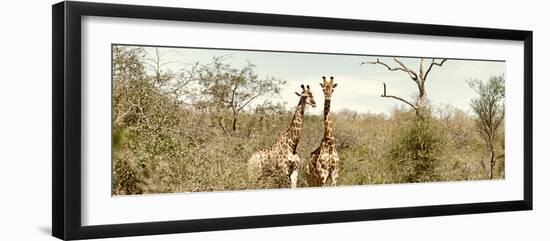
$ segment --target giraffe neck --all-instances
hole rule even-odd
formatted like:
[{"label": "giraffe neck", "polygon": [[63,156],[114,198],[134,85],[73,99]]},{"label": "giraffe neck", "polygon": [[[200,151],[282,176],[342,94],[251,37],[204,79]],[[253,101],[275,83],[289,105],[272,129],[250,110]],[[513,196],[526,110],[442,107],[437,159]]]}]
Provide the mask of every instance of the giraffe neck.
[{"label": "giraffe neck", "polygon": [[289,133],[287,141],[295,154],[296,150],[300,137],[302,127],[304,111],[305,111],[305,97],[301,97],[300,100],[293,117],[292,120],[291,124],[287,132]]},{"label": "giraffe neck", "polygon": [[328,98],[325,98],[324,107],[324,125],[325,129],[324,134],[324,139],[330,141],[330,143],[334,143],[333,131],[332,124],[332,120],[330,112],[330,107],[331,101],[330,97],[326,97]]}]

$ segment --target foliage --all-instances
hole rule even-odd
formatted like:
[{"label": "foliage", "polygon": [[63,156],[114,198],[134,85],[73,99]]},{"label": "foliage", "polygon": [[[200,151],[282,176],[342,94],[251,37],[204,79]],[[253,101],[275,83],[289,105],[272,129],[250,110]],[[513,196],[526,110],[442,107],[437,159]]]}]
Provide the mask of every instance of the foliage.
[{"label": "foliage", "polygon": [[139,194],[145,192],[162,192],[167,190],[166,179],[179,173],[186,168],[168,168],[178,165],[181,159],[186,156],[185,139],[175,137],[184,121],[178,100],[166,94],[155,86],[154,82],[145,72],[145,68],[140,59],[144,53],[140,48],[124,49],[115,47],[113,51],[113,79],[114,83],[113,94],[113,179],[112,186],[115,194]]},{"label": "foliage", "polygon": [[285,84],[286,82],[282,80],[274,78],[260,78],[254,70],[256,66],[249,62],[241,69],[235,68],[224,62],[225,59],[221,57],[215,57],[212,62],[202,67],[200,71],[199,82],[201,86],[201,94],[205,97],[200,104],[201,108],[209,110],[218,121],[219,126],[225,131],[225,127],[223,124],[223,118],[222,111],[230,111],[232,115],[231,127],[232,131],[237,131],[237,119],[239,114],[253,101],[263,96],[278,95],[280,91],[280,86]]},{"label": "foliage", "polygon": [[441,137],[438,129],[433,127],[435,127],[434,120],[426,118],[414,118],[406,122],[400,134],[395,139],[389,152],[390,163],[389,167],[391,168],[394,178],[398,182],[419,182],[436,181],[440,179],[436,169],[441,160],[439,159],[440,153]]},{"label": "foliage", "polygon": [[493,179],[493,171],[496,160],[496,145],[499,137],[498,135],[498,131],[504,119],[504,76],[492,76],[486,83],[480,80],[472,80],[467,83],[477,92],[479,96],[471,101],[471,107],[476,115],[476,125],[478,132],[484,141],[490,154],[489,169],[489,178]]}]

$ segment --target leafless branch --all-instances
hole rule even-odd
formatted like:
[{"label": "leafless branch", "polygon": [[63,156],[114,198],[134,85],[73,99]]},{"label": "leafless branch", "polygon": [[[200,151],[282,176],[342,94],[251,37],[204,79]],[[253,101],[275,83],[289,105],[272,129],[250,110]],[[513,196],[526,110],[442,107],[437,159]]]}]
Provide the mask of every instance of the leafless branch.
[{"label": "leafless branch", "polygon": [[360,64],[374,64],[372,65],[378,64],[384,66],[390,71],[402,71],[408,74],[411,79],[416,82],[417,82],[418,76],[415,72],[411,70],[407,67],[401,62],[398,59],[394,58],[394,61],[400,65],[400,67],[391,67],[387,64],[379,60],[379,58],[377,58],[376,61],[373,61],[363,62]]},{"label": "leafless branch", "polygon": [[411,79],[413,79],[416,83],[418,80],[418,74],[414,71],[405,66],[403,63],[396,58],[394,56],[393,60],[397,63],[409,74]]},{"label": "leafless branch", "polygon": [[384,88],[383,95],[382,93],[381,97],[390,98],[396,99],[401,101],[407,104],[413,108],[413,109],[417,110],[417,107],[415,105],[408,101],[400,97],[392,95],[387,95],[386,85],[387,84],[383,83]]},{"label": "leafless branch", "polygon": [[424,72],[424,58],[420,58],[419,69],[419,74],[421,77],[423,79],[425,75]]},{"label": "leafless branch", "polygon": [[448,60],[446,59],[442,59],[440,63],[434,62],[437,60],[433,59],[432,60],[432,61],[426,72],[423,76],[422,78],[424,82],[425,81],[429,73],[434,65],[441,66]]},{"label": "leafless branch", "polygon": [[244,103],[239,107],[238,107],[237,111],[240,111],[245,107],[251,102],[263,94],[259,93],[253,96]]}]

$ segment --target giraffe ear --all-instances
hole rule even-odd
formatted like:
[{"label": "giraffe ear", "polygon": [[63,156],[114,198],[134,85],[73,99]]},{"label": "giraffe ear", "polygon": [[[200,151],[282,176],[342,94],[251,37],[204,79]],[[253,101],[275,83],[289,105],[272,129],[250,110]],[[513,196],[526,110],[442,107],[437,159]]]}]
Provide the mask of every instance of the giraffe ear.
[{"label": "giraffe ear", "polygon": [[297,92],[295,92],[296,95],[302,97],[300,96],[302,95]]},{"label": "giraffe ear", "polygon": [[323,89],[324,87],[323,83],[320,83],[320,85]]},{"label": "giraffe ear", "polygon": [[333,86],[333,88],[337,88],[335,87],[339,84],[335,83]]}]

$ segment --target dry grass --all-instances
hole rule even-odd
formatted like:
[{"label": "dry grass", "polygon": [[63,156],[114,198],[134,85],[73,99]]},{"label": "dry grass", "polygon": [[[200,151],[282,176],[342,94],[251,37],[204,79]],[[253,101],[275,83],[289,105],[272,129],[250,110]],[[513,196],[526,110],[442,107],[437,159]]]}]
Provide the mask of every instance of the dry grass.
[{"label": "dry grass", "polygon": [[[269,146],[275,142],[277,135],[288,128],[292,113],[288,112],[284,114],[262,118],[250,113],[241,116],[239,129],[235,132],[225,133],[215,125],[211,125],[207,114],[188,111],[182,111],[180,125],[173,127],[174,131],[168,133],[148,132],[129,128],[122,130],[115,129],[115,133],[122,133],[115,149],[114,162],[115,167],[113,193],[124,194],[210,191],[240,190],[249,188],[246,169],[247,160],[255,151]],[[482,160],[487,160],[488,155],[481,140],[476,134],[472,118],[459,112],[453,114],[451,118],[445,120],[435,119],[430,124],[430,128],[439,135],[437,151],[434,157],[437,161],[433,167],[435,175],[417,179],[404,178],[408,172],[404,167],[409,160],[395,160],[392,152],[396,151],[396,143],[414,117],[412,113],[397,111],[390,118],[368,115],[352,117],[336,113],[334,117],[334,126],[339,154],[341,159],[339,185],[363,185],[426,181],[450,181],[487,179],[487,174],[481,164]],[[323,132],[321,116],[306,116],[298,153],[303,162],[299,174],[298,187],[304,187],[305,162],[319,143]],[[497,169],[501,178],[503,168]],[[502,156],[499,160],[499,165],[504,161]]]}]

